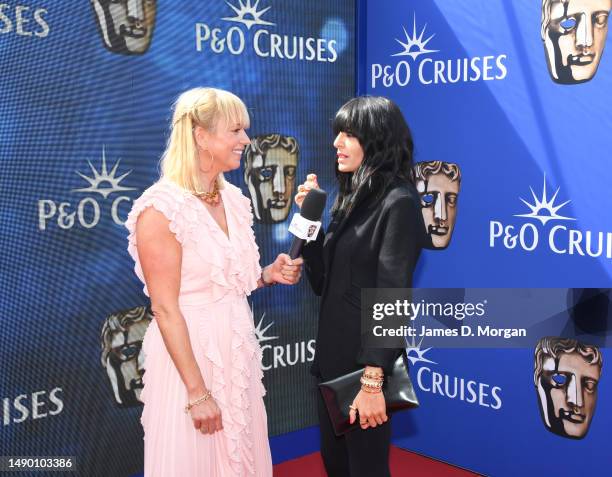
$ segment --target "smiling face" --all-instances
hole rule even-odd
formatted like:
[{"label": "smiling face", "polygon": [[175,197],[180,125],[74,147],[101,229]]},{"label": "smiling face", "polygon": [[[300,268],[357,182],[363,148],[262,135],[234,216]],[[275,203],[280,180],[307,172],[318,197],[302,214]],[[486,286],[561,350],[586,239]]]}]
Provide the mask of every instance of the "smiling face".
[{"label": "smiling face", "polygon": [[143,54],[149,47],[155,22],[156,10],[156,0],[91,0],[92,5],[105,46],[114,53],[127,54]]},{"label": "smiling face", "polygon": [[550,75],[555,82],[563,84],[574,84],[588,81],[594,77],[603,53],[608,29],[608,17],[612,4],[612,0],[543,0],[542,15],[542,34]]},{"label": "smiling face", "polygon": [[250,142],[243,125],[233,119],[228,122],[224,120],[220,120],[216,127],[212,131],[208,131],[200,126],[196,127],[196,140],[201,149],[200,160],[200,170],[208,172],[213,165],[215,171],[222,172],[227,172],[239,168],[242,154],[245,148]]},{"label": "smiling face", "polygon": [[364,151],[358,139],[349,133],[341,131],[334,140],[333,145],[336,149],[338,170],[341,172],[348,173],[356,171],[362,164],[364,157]]}]

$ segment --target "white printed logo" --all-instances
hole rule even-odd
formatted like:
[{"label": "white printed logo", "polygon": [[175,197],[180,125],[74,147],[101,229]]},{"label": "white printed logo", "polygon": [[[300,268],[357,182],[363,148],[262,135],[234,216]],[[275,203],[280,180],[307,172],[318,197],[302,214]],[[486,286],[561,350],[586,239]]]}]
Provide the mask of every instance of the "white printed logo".
[{"label": "white printed logo", "polygon": [[255,330],[256,337],[261,347],[262,353],[262,370],[267,371],[273,369],[311,362],[314,358],[315,346],[315,340],[301,341],[293,343],[288,343],[284,345],[273,345],[265,342],[278,340],[280,336],[266,336],[266,332],[274,325],[274,322],[264,325],[265,313],[263,313],[260,318]]},{"label": "white printed logo", "polygon": [[[238,8],[228,2],[226,2],[232,10],[236,13],[236,17],[225,17],[221,19],[223,20],[231,22],[238,22],[244,24],[249,30],[254,25],[275,26],[275,24],[261,19],[261,17],[272,7],[268,6],[260,11],[256,10],[260,0],[256,0],[255,4],[251,6],[251,0],[247,0],[245,5],[242,0],[239,0],[240,7]],[[249,16],[253,19],[248,19],[247,16]]]},{"label": "white printed logo", "polygon": [[423,41],[423,37],[426,29],[426,24],[422,29],[420,34],[417,38],[416,15],[414,15],[413,22],[413,31],[412,36],[409,35],[405,27],[402,27],[405,35],[405,42],[396,38],[396,40],[404,49],[398,53],[391,55],[394,56],[409,56],[415,61],[419,55],[439,52],[439,50],[430,50],[426,49],[426,44],[436,35],[433,34]]},{"label": "white printed logo", "polygon": [[3,426],[7,426],[31,421],[46,418],[60,414],[64,410],[63,391],[62,387],[56,387],[51,390],[45,389],[33,392],[28,392],[14,397],[6,397],[2,398],[2,406],[0,411]]},{"label": "white printed logo", "polygon": [[50,28],[47,18],[48,14],[48,10],[44,8],[38,8],[34,6],[20,5],[13,5],[5,3],[0,3],[0,34],[9,34],[13,33],[17,36],[35,38],[45,38],[49,36]]},{"label": "white printed logo", "polygon": [[391,57],[409,57],[411,61],[401,60],[394,64],[372,63],[370,67],[371,88],[383,87],[388,88],[394,86],[404,87],[417,80],[423,85],[464,83],[481,81],[502,80],[507,76],[506,55],[440,59],[429,58],[428,56],[441,51],[428,45],[436,34],[426,35],[427,23],[418,31],[416,15],[414,13],[411,34],[402,24],[403,38],[394,38],[401,47],[401,51],[390,54]]},{"label": "white printed logo", "polygon": [[544,179],[541,198],[538,198],[532,188],[530,186],[530,190],[534,201],[533,205],[522,198],[519,199],[532,211],[528,214],[518,214],[514,217],[537,218],[544,226],[550,220],[576,220],[573,218],[567,217],[556,214],[562,207],[571,202],[569,199],[555,207],[554,202],[559,192],[560,188],[558,188],[550,199],[547,198],[546,182],[546,178],[544,175]]},{"label": "white printed logo", "polygon": [[432,349],[431,347],[424,349],[420,349],[424,338],[422,338],[417,345],[416,342],[416,338],[412,336],[412,341],[410,342],[407,341],[408,346],[406,348],[407,357],[411,365],[414,365],[418,362],[422,362],[434,364],[438,364],[437,363],[425,357],[425,354]]},{"label": "white printed logo", "polygon": [[[338,57],[337,41],[333,39],[297,36],[285,33],[279,33],[271,32],[267,27],[276,27],[276,23],[262,17],[270,11],[271,6],[259,8],[260,0],[238,0],[239,4],[237,7],[228,1],[225,2],[231,9],[235,15],[222,17],[222,21],[232,24],[237,24],[246,26],[246,31],[236,25],[227,28],[206,23],[195,23],[195,46],[197,52],[211,52],[217,54],[229,53],[233,55],[240,55],[247,51],[251,51],[257,56],[263,58],[274,58],[284,60],[294,60],[324,62],[334,63]],[[253,29],[254,33],[250,34],[253,27],[260,27]]]},{"label": "white printed logo", "polygon": [[[416,382],[421,391],[447,398],[496,410],[502,409],[501,387],[492,385],[461,377],[452,376],[433,370],[430,366],[420,365],[416,371]],[[406,353],[412,367],[418,363],[439,364],[424,356],[433,348],[421,349],[423,337],[417,345],[416,340],[413,336],[411,341],[407,341]]]},{"label": "white printed logo", "polygon": [[259,344],[261,344],[267,341],[274,340],[280,338],[277,336],[265,336],[265,334],[274,324],[274,322],[269,323],[265,328],[263,324],[264,323],[265,313],[263,313],[255,329],[255,334]]},{"label": "white printed logo", "polygon": [[612,232],[596,232],[589,230],[570,229],[566,225],[560,224],[547,227],[550,221],[575,221],[576,219],[560,213],[561,209],[572,201],[568,200],[555,204],[561,188],[556,189],[552,197],[548,197],[546,178],[545,174],[540,198],[530,186],[533,203],[518,197],[529,209],[529,213],[517,214],[513,216],[528,219],[534,219],[540,223],[541,227],[531,222],[527,222],[520,225],[503,223],[499,220],[491,220],[489,228],[489,248],[502,247],[508,249],[521,249],[528,252],[534,251],[540,246],[542,233],[547,237],[546,241],[548,249],[554,253],[564,255],[573,255],[612,258]]},{"label": "white printed logo", "polygon": [[[105,149],[103,147],[101,172],[97,171],[90,161],[87,161],[94,177],[90,177],[77,171],[75,172],[82,178],[89,183],[89,187],[72,190],[76,192],[93,192],[101,194],[106,199],[111,193],[116,192],[136,190],[135,188],[121,186],[120,182],[132,172],[131,170],[118,177],[116,177],[117,170],[121,159],[117,160],[110,172],[107,171],[106,156]],[[101,187],[105,182],[111,185],[109,187]]]},{"label": "white printed logo", "polygon": [[[120,159],[116,160],[109,172],[108,168],[105,147],[103,147],[102,152],[100,170],[96,169],[91,161],[87,161],[92,175],[88,175],[75,171],[89,186],[72,189],[72,192],[80,193],[97,194],[102,195],[101,199],[90,196],[82,199],[74,206],[71,202],[48,199],[38,200],[38,224],[39,230],[47,230],[50,221],[55,221],[60,229],[71,229],[77,224],[84,228],[89,229],[95,227],[100,222],[102,211],[101,201],[105,202],[113,194],[137,190],[136,188],[124,186],[120,183],[133,171],[129,170],[117,176],[120,163]],[[125,201],[124,210],[132,203],[132,198],[126,195],[115,195],[110,205],[110,214],[113,221],[120,226],[124,224],[126,218],[120,218],[119,208]]]}]

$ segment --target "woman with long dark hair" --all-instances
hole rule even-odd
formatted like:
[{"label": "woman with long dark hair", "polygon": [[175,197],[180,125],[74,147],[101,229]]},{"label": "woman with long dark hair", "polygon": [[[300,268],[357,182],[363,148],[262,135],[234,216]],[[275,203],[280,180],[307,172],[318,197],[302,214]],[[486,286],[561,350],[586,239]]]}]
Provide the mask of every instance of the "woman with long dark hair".
[{"label": "woman with long dark hair", "polygon": [[[318,399],[321,436],[321,450],[326,469],[330,476],[373,476],[382,477],[390,475],[388,463],[391,429],[386,412],[385,398],[380,385],[403,349],[368,348],[361,345],[361,288],[408,288],[412,286],[412,277],[424,240],[424,227],[412,171],[413,142],[409,128],[398,106],[388,99],[381,97],[358,97],[347,102],[337,113],[333,123],[334,147],[337,151],[336,170],[338,193],[332,209],[332,219],[326,234],[320,233],[316,240],[305,247],[303,253],[307,274],[314,292],[321,297],[317,343],[312,372],[323,382],[363,368],[364,378],[361,390],[355,397],[350,411],[351,421],[359,420],[360,429],[336,437],[322,398]],[[318,186],[315,174],[309,174],[306,182],[299,186],[295,201],[300,207],[308,191]]]}]

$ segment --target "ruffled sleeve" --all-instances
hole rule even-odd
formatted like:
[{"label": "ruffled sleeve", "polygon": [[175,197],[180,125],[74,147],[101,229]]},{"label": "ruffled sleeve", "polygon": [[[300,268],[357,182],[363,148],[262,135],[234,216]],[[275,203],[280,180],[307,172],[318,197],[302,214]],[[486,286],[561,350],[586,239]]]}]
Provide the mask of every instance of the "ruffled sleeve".
[{"label": "ruffled sleeve", "polygon": [[[144,284],[144,278],[137,250],[136,223],[141,212],[148,207],[153,207],[162,213],[169,220],[169,227],[182,247],[181,280],[179,303],[188,304],[203,304],[217,301],[229,293],[249,295],[256,288],[261,272],[259,261],[259,251],[252,228],[253,220],[250,201],[237,187],[227,183],[222,193],[230,235],[229,239],[200,201],[187,191],[168,181],[161,180],[144,192],[142,196],[136,200],[126,222],[129,231],[128,242],[128,250],[135,262],[135,272]],[[148,295],[146,284],[143,291]]]},{"label": "ruffled sleeve", "polygon": [[[144,277],[140,263],[137,250],[136,224],[139,216],[147,207],[152,207],[159,211],[168,219],[170,231],[175,235],[178,242],[184,245],[193,239],[193,228],[197,217],[196,212],[185,204],[186,198],[185,194],[179,187],[161,179],[148,189],[135,201],[126,221],[125,225],[128,230],[128,251],[135,263],[135,273],[144,284]],[[148,297],[148,292],[145,284],[144,291]]]}]

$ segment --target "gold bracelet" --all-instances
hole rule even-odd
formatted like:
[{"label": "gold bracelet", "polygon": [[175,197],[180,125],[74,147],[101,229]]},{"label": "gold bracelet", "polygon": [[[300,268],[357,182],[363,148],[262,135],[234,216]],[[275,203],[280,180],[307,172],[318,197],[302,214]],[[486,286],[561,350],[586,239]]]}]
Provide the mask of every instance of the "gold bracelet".
[{"label": "gold bracelet", "polygon": [[360,379],[361,381],[365,381],[377,384],[381,384],[385,381],[381,380],[375,380],[368,378],[364,376],[361,376]]},{"label": "gold bracelet", "polygon": [[211,391],[207,391],[206,393],[192,402],[187,404],[184,409],[185,413],[189,413],[190,410],[197,405],[207,400],[212,396]]},{"label": "gold bracelet", "polygon": [[371,390],[367,388],[369,387],[363,386],[361,388],[362,391],[372,394],[375,394],[382,393],[382,388],[378,388],[378,390]]},{"label": "gold bracelet", "polygon": [[383,385],[383,381],[375,381],[369,380],[363,377],[360,378],[360,383],[365,386],[367,386],[373,388],[382,388]]},{"label": "gold bracelet", "polygon": [[383,380],[384,378],[384,374],[372,374],[367,372],[363,372],[363,377],[371,379],[379,380]]}]

